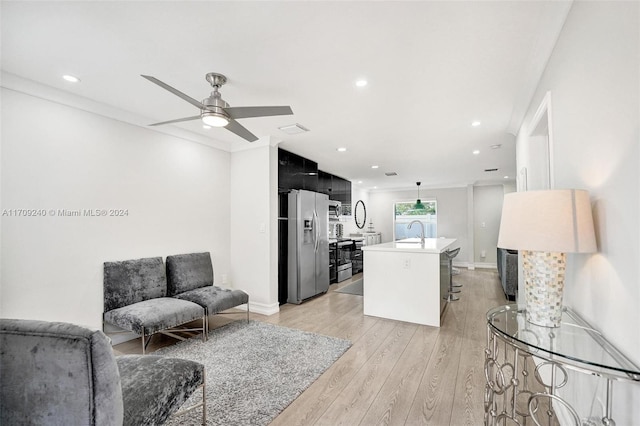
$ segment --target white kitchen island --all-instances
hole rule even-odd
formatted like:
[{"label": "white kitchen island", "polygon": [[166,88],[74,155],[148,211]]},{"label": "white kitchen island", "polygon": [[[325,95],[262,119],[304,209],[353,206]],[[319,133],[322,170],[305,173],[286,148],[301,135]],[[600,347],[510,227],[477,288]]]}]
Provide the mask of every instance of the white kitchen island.
[{"label": "white kitchen island", "polygon": [[447,256],[443,253],[454,246],[456,239],[440,238],[427,238],[423,246],[418,238],[409,239],[363,247],[364,257],[364,314],[379,317],[439,327],[441,313],[447,303],[442,299],[447,297],[450,275]]}]

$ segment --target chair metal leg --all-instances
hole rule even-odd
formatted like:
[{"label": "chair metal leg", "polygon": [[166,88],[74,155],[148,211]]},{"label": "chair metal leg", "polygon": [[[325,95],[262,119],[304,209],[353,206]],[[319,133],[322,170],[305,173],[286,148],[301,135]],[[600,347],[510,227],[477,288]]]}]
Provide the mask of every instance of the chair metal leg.
[{"label": "chair metal leg", "polygon": [[249,323],[250,311],[249,305],[249,301],[247,301],[247,323]]},{"label": "chair metal leg", "polygon": [[447,297],[443,298],[445,300],[448,302],[450,302],[459,300],[459,297],[450,293],[449,293]]},{"label": "chair metal leg", "polygon": [[202,341],[205,342],[207,341],[208,333],[208,317],[206,309],[204,309],[204,314],[202,318]]},{"label": "chair metal leg", "polygon": [[142,330],[142,334],[141,338],[142,346],[142,354],[145,355],[146,353],[146,348],[148,345],[151,339],[152,335],[149,336],[147,340],[145,337],[145,330],[143,325]]}]

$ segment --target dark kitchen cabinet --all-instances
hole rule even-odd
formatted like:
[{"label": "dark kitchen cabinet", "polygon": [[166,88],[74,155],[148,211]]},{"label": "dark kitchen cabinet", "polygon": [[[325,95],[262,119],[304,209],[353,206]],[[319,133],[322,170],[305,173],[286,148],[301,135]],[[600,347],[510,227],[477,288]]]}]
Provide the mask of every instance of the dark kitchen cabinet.
[{"label": "dark kitchen cabinet", "polygon": [[279,192],[287,192],[292,189],[302,189],[312,191],[318,191],[318,174],[317,163],[308,159],[282,149],[278,149],[278,188]]},{"label": "dark kitchen cabinet", "polygon": [[278,237],[278,299],[280,304],[286,303],[288,296],[288,218],[288,198],[287,193],[293,189],[302,189],[327,194],[331,200],[341,201],[343,206],[343,214],[351,215],[351,183],[343,178],[318,170],[317,163],[298,155],[282,149],[278,149],[278,182],[279,204]]},{"label": "dark kitchen cabinet", "polygon": [[347,215],[351,215],[351,182],[345,179],[341,178],[337,176],[332,176],[332,194],[330,197],[331,199],[339,201],[342,203],[342,210],[343,214]]},{"label": "dark kitchen cabinet", "polygon": [[341,201],[343,207],[343,212],[346,214],[350,214],[351,208],[351,182],[338,176],[319,170],[318,173],[318,192],[320,192],[328,195],[331,200]]},{"label": "dark kitchen cabinet", "polygon": [[318,190],[318,172],[317,163],[307,159],[303,159],[302,185],[301,189],[317,192]]},{"label": "dark kitchen cabinet", "polygon": [[318,192],[329,195],[331,200],[332,190],[332,175],[328,173],[318,170]]}]

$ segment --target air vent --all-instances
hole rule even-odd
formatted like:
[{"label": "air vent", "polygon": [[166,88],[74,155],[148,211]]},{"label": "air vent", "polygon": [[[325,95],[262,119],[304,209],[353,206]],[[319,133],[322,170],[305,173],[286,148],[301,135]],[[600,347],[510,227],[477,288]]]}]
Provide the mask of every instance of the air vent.
[{"label": "air vent", "polygon": [[385,172],[385,175],[388,176],[397,176],[397,173],[395,172]]},{"label": "air vent", "polygon": [[291,135],[296,134],[307,132],[309,131],[309,129],[297,123],[295,124],[279,127],[279,129],[284,132]]},{"label": "air vent", "polygon": [[485,172],[491,172],[498,171],[498,168],[492,168],[488,169],[484,169]]}]

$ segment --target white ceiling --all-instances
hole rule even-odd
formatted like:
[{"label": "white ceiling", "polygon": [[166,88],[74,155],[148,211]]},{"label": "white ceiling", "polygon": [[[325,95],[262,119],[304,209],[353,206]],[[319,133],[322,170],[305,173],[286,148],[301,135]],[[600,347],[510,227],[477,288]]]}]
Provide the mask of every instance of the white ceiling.
[{"label": "white ceiling", "polygon": [[[199,111],[188,103],[141,78],[140,74],[151,75],[201,101],[211,90],[203,75],[211,71],[225,74],[229,81],[221,90],[223,98],[233,106],[291,105],[294,116],[245,119],[240,122],[256,135],[282,139],[281,147],[318,162],[319,168],[351,180],[366,188],[407,188],[422,180],[424,188],[502,182],[504,176],[515,177],[515,136],[570,6],[567,1],[383,2],[206,2],[133,1],[129,2],[1,2],[2,70],[147,118],[149,123],[196,115]],[[208,138],[233,150],[248,143],[224,129],[204,130],[198,120],[176,126]],[[312,131],[304,134],[286,136],[277,127],[298,122]],[[70,84],[60,78],[64,74],[78,75],[82,83]],[[358,78],[367,78],[369,85],[360,89],[354,84]],[[481,126],[471,127],[472,120],[481,120]],[[398,172],[396,177],[383,176],[388,171]],[[336,152],[337,147],[347,147],[346,153]],[[502,144],[501,149],[489,149],[493,144]],[[487,168],[499,168],[497,172],[483,172]]]}]

